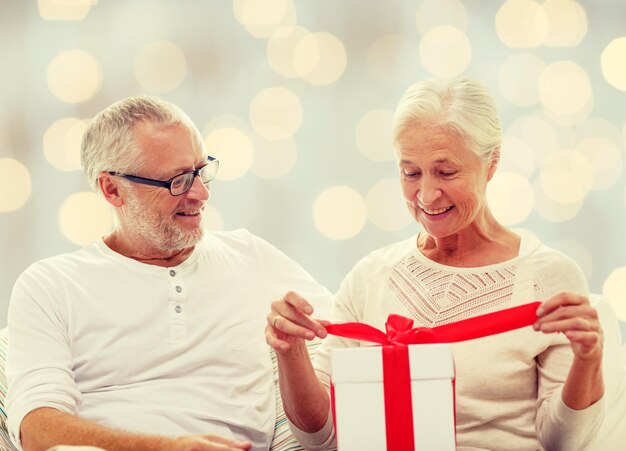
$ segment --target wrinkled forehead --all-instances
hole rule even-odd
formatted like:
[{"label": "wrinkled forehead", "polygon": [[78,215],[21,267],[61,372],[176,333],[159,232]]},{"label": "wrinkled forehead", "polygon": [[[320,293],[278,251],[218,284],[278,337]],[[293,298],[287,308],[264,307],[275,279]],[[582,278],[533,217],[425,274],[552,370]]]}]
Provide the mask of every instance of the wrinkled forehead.
[{"label": "wrinkled forehead", "polygon": [[192,170],[206,159],[207,155],[203,141],[196,128],[180,122],[172,123],[159,123],[144,121],[135,125],[134,132],[138,149],[146,165],[154,169],[159,168],[165,170],[168,174],[177,170],[185,171]]}]

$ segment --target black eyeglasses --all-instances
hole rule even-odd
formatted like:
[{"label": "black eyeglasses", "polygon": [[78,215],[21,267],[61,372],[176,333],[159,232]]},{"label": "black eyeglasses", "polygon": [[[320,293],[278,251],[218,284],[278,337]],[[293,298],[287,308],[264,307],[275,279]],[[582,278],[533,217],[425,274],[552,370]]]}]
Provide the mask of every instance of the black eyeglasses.
[{"label": "black eyeglasses", "polygon": [[207,156],[207,164],[192,171],[179,174],[166,181],[158,180],[131,175],[113,171],[108,172],[110,175],[122,177],[136,183],[167,188],[173,196],[178,196],[183,194],[190,190],[193,184],[195,177],[199,176],[203,184],[206,184],[215,178],[219,167],[219,161],[211,156]]}]

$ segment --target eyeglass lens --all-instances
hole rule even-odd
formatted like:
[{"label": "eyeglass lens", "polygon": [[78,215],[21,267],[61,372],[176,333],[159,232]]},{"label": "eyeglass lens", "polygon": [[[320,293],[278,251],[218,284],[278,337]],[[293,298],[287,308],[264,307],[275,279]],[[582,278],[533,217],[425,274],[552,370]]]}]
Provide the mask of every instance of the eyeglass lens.
[{"label": "eyeglass lens", "polygon": [[[188,173],[182,174],[172,179],[170,190],[173,195],[179,195],[184,193],[190,189],[193,184],[196,173],[194,172],[190,172]],[[216,175],[218,165],[216,160],[212,160],[198,171],[201,181],[205,184],[211,181]]]}]

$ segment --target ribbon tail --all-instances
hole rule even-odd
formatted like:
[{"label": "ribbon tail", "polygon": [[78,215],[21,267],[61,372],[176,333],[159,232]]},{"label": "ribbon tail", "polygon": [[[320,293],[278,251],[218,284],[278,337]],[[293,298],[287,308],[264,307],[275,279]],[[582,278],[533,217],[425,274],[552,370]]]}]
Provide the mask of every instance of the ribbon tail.
[{"label": "ribbon tail", "polygon": [[450,343],[480,338],[506,332],[531,325],[538,320],[536,312],[541,303],[539,301],[486,314],[433,328],[434,338],[432,342],[437,343]]},{"label": "ribbon tail", "polygon": [[386,334],[375,328],[366,324],[361,323],[349,322],[350,323],[332,324],[325,327],[328,333],[336,336],[381,344],[386,344],[388,341]]}]

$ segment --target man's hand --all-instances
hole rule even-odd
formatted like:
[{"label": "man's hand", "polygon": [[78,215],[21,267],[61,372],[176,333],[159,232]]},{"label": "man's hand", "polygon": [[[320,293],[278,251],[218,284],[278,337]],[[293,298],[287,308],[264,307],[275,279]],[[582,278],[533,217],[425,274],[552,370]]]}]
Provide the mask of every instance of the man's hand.
[{"label": "man's hand", "polygon": [[197,436],[185,436],[175,439],[175,447],[171,450],[176,451],[234,451],[249,450],[252,446],[250,442],[239,442],[212,435],[205,435]]},{"label": "man's hand", "polygon": [[187,435],[174,438],[157,435],[144,435],[110,428],[89,420],[51,408],[39,408],[26,415],[21,425],[21,438],[24,451],[43,451],[61,443],[66,445],[99,447],[111,451],[126,451],[130,450],[141,451],[222,451],[226,450],[231,451],[249,450],[252,446],[250,442],[235,441],[212,435]]}]

